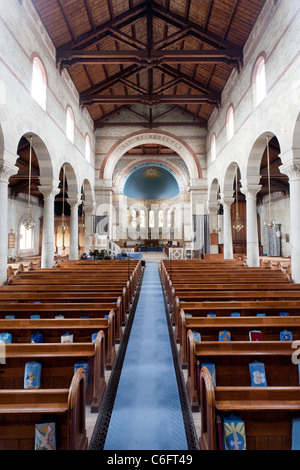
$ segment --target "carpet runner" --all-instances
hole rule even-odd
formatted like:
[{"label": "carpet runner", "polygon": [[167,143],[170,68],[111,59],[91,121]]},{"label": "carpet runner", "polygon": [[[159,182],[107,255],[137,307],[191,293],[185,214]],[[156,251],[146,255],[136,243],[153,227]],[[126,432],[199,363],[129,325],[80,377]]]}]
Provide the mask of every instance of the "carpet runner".
[{"label": "carpet runner", "polygon": [[104,450],[187,450],[188,448],[171,347],[161,284],[157,264],[156,262],[147,264],[127,347],[114,404],[105,441]]}]

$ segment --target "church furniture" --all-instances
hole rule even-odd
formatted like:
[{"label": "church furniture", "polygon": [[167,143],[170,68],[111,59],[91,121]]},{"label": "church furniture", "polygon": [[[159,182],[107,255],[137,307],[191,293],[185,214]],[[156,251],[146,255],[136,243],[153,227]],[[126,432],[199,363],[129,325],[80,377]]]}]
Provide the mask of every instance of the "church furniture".
[{"label": "church furniture", "polygon": [[231,335],[231,341],[249,341],[249,332],[252,330],[261,330],[263,341],[278,341],[280,337],[280,332],[284,330],[290,331],[293,336],[293,340],[300,340],[300,316],[291,316],[287,317],[279,316],[267,316],[263,317],[251,316],[232,317],[228,316],[212,317],[199,317],[201,316],[186,317],[182,308],[180,314],[180,355],[181,363],[183,368],[187,368],[187,332],[190,330],[194,332],[199,332],[201,336],[201,341],[207,342],[210,341],[218,341],[218,333],[223,330],[230,331]]},{"label": "church furniture", "polygon": [[300,386],[288,386],[278,387],[274,386],[260,387],[238,386],[213,386],[211,376],[207,368],[201,368],[200,383],[201,407],[201,434],[199,440],[200,450],[219,450],[218,432],[216,423],[222,421],[223,417],[232,413],[242,419],[245,424],[246,450],[292,450],[292,420],[299,417],[300,411]]},{"label": "church furniture", "polygon": [[298,366],[292,362],[292,357],[293,351],[291,341],[232,341],[228,342],[220,341],[195,341],[193,332],[190,329],[187,334],[187,378],[186,385],[190,404],[193,410],[199,410],[199,391],[197,365],[201,367],[201,363],[210,362],[215,364],[216,370],[216,386],[251,386],[249,367],[249,363],[254,362],[256,360],[265,364],[266,375],[268,385],[273,386],[299,386],[299,379]]},{"label": "church furniture", "polygon": [[34,450],[35,436],[35,423],[45,418],[56,419],[58,427],[58,450],[86,450],[88,442],[86,434],[86,425],[84,409],[86,389],[85,388],[85,375],[84,371],[81,367],[75,373],[68,388],[48,389],[18,389],[10,390],[6,389],[0,390],[0,450]]},{"label": "church furniture", "polygon": [[45,389],[69,388],[74,373],[74,365],[78,362],[84,362],[88,364],[89,369],[88,376],[86,380],[86,404],[91,405],[91,412],[98,412],[106,385],[105,382],[105,350],[104,352],[105,339],[103,331],[99,331],[94,342],[52,343],[14,343],[6,344],[5,351],[5,363],[0,365],[0,389],[21,389],[24,385],[24,375],[25,365],[27,362],[36,361],[41,363],[42,367],[40,388]]},{"label": "church furniture", "polygon": [[[108,318],[104,318],[104,314],[101,319],[98,315],[94,316],[94,320],[101,321],[101,328],[105,335],[105,365],[109,371],[112,367],[116,356],[115,343],[115,313],[112,309],[108,314]],[[43,320],[50,322],[54,328],[65,328],[72,327],[73,321],[81,321],[84,325],[84,320],[89,320],[93,318],[80,318],[80,311],[76,313],[74,309],[72,317],[68,318],[54,319],[55,315],[46,315],[47,312],[43,311],[43,318],[33,320],[40,322]],[[19,318],[11,319],[0,319],[0,328],[15,328],[20,327],[20,321],[25,320],[29,323],[29,314],[22,316],[20,314]],[[21,312],[26,312],[26,307],[25,309]],[[15,304],[21,306],[23,304]],[[58,314],[59,310],[55,312]],[[25,321],[23,325],[26,325]]]}]

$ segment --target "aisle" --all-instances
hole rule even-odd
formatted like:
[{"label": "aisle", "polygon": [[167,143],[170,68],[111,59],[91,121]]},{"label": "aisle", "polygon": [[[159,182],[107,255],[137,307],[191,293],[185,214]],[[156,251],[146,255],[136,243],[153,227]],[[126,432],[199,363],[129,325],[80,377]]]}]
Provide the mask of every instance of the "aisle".
[{"label": "aisle", "polygon": [[148,263],[145,270],[143,282],[137,306],[124,361],[114,405],[109,425],[104,448],[106,450],[187,450],[187,443],[171,348],[160,279],[156,262]]}]

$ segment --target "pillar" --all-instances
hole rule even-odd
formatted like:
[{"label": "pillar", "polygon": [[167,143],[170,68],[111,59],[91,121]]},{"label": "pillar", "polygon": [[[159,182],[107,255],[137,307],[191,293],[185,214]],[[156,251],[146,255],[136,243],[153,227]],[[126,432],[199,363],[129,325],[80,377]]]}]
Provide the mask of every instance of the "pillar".
[{"label": "pillar", "polygon": [[250,267],[259,267],[260,264],[259,259],[259,248],[258,233],[257,218],[256,197],[261,188],[261,185],[248,185],[242,185],[241,191],[246,197],[246,235],[247,257],[247,265]]},{"label": "pillar", "polygon": [[52,184],[47,185],[39,186],[39,191],[43,194],[44,198],[43,226],[42,244],[41,265],[42,268],[52,268],[54,264],[55,239],[54,232],[54,200],[55,196],[59,193],[59,188]]},{"label": "pillar", "polygon": [[93,234],[93,220],[94,208],[94,204],[83,203],[83,208],[85,216],[84,219],[84,225],[85,223],[84,231],[84,235],[85,239],[84,246],[85,253],[89,254],[89,236]]},{"label": "pillar", "polygon": [[224,255],[224,259],[233,259],[233,252],[232,233],[231,210],[231,205],[234,201],[234,199],[232,198],[223,197],[220,202],[222,203],[223,207],[223,237]]},{"label": "pillar", "polygon": [[69,255],[69,259],[72,260],[77,260],[78,258],[78,207],[81,202],[80,199],[76,198],[68,198],[68,202],[70,206],[71,209],[70,214],[70,238]]},{"label": "pillar", "polygon": [[219,202],[216,200],[209,200],[211,201],[207,201],[207,206],[209,213],[209,229],[211,237],[210,244],[210,253],[213,254],[217,254],[218,252],[218,220]]},{"label": "pillar", "polygon": [[[290,232],[291,254],[291,269],[292,281],[296,283],[300,283],[300,210],[299,206],[300,196],[300,158],[293,160],[293,155],[290,155],[290,159],[283,164],[279,169],[281,173],[285,174],[289,177],[290,197]],[[283,156],[282,158],[283,162],[285,159]]]},{"label": "pillar", "polygon": [[8,162],[1,162],[0,173],[0,189],[1,211],[1,219],[0,242],[0,283],[3,285],[7,280],[7,269],[8,247],[8,227],[7,223],[8,213],[8,185],[10,177],[18,173],[19,168]]}]

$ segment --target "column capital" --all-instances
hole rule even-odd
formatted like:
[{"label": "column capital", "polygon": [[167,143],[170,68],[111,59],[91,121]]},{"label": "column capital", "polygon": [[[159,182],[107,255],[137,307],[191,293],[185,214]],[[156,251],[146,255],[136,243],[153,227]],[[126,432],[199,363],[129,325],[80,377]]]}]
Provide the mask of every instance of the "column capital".
[{"label": "column capital", "polygon": [[46,199],[54,199],[54,198],[58,193],[59,195],[60,190],[59,188],[52,185],[44,185],[42,186],[38,186],[39,191],[43,194],[45,200]]},{"label": "column capital", "polygon": [[245,195],[246,199],[256,199],[257,193],[261,190],[262,186],[263,185],[249,184],[245,184],[245,182],[242,182],[243,185],[242,186],[240,190],[242,194],[243,193]]},{"label": "column capital", "polygon": [[209,212],[209,213],[213,214],[217,214],[220,206],[220,200],[208,200],[206,205]]},{"label": "column capital", "polygon": [[94,203],[85,203],[83,200],[83,208],[85,213],[90,215],[93,214],[94,210]]},{"label": "column capital", "polygon": [[76,207],[78,207],[81,203],[82,202],[80,198],[76,197],[68,197],[67,202],[72,209],[76,209]]},{"label": "column capital", "polygon": [[224,206],[230,207],[231,205],[235,200],[234,198],[230,197],[226,197],[222,195],[221,196],[220,203]]},{"label": "column capital", "polygon": [[10,177],[15,175],[18,173],[19,169],[19,168],[11,163],[5,161],[1,161],[3,162],[0,162],[0,182],[6,183],[8,184]]},{"label": "column capital", "polygon": [[299,181],[300,179],[300,160],[296,159],[298,160],[288,161],[279,167],[280,172],[288,176],[290,182],[295,181]]}]

